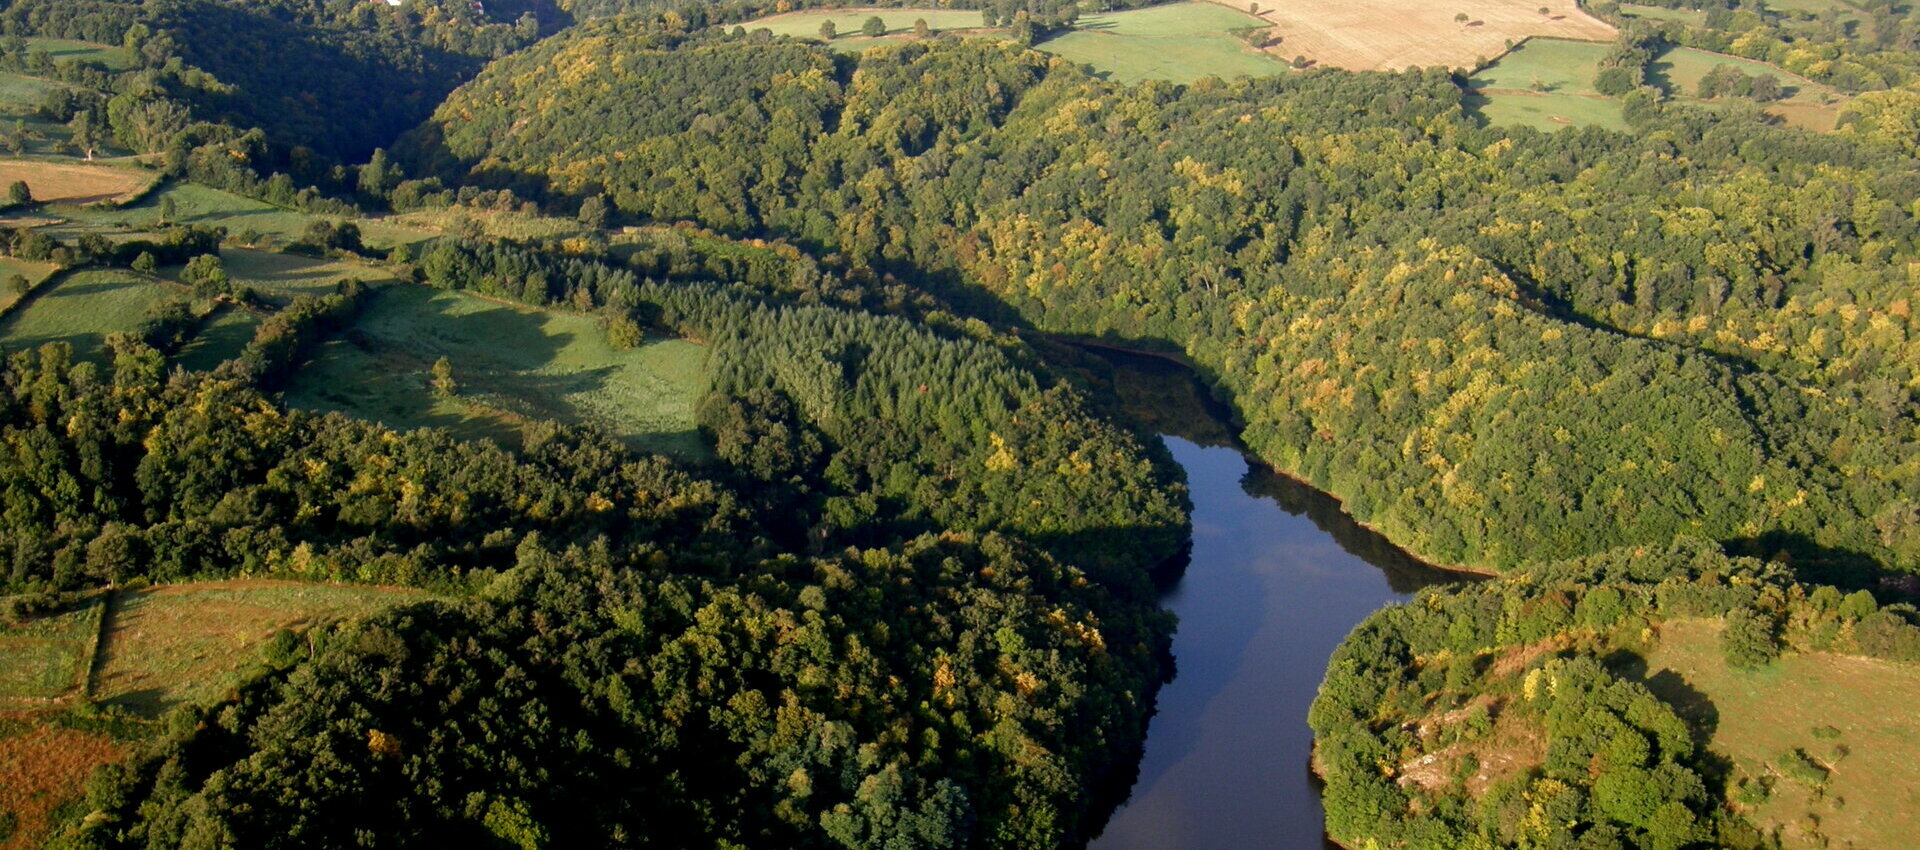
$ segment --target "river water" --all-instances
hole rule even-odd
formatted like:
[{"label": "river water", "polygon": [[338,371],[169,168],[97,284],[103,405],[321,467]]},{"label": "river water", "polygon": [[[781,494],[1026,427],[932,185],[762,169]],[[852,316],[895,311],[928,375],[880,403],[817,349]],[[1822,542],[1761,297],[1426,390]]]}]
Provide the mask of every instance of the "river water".
[{"label": "river water", "polygon": [[1092,850],[1243,850],[1247,848],[1326,849],[1319,792],[1308,767],[1312,738],[1305,719],[1333,649],[1367,614],[1449,576],[1425,567],[1340,513],[1337,501],[1247,459],[1217,416],[1168,415],[1169,406],[1207,406],[1171,381],[1195,385],[1192,376],[1176,364],[1103,354],[1115,366],[1130,409],[1143,402],[1156,405],[1146,416],[1186,472],[1193,502],[1193,545],[1191,562],[1164,602],[1180,619],[1173,643],[1177,675],[1160,691],[1137,780],[1126,803],[1116,812]]}]

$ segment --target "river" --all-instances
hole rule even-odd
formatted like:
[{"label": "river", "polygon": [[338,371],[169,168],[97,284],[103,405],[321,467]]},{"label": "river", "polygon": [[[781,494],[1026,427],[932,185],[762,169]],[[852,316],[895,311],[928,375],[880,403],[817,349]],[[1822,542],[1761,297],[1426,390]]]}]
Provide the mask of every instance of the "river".
[{"label": "river", "polygon": [[1187,475],[1193,503],[1193,546],[1190,564],[1164,601],[1180,618],[1173,644],[1177,675],[1159,693],[1140,770],[1128,800],[1113,816],[1092,850],[1323,850],[1328,844],[1317,786],[1308,768],[1312,738],[1305,720],[1331,653],[1350,630],[1374,610],[1408,597],[1421,586],[1454,578],[1423,566],[1341,513],[1335,500],[1252,461],[1239,448],[1218,407],[1201,397],[1191,373],[1169,362],[1103,352],[1129,410],[1158,432]]}]

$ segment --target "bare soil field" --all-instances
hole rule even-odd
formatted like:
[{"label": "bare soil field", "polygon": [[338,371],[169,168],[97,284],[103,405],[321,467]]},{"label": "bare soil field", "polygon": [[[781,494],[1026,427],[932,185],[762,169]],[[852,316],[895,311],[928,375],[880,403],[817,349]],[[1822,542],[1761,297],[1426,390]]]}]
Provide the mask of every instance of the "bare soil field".
[{"label": "bare soil field", "polygon": [[137,197],[158,178],[154,175],[122,168],[76,163],[71,164],[30,160],[0,160],[0,186],[9,185],[16,181],[26,181],[35,201],[50,202],[87,203]]},{"label": "bare soil field", "polygon": [[[1273,4],[1261,3],[1257,16],[1274,24],[1270,34],[1279,40],[1268,45],[1267,51],[1285,60],[1302,55],[1317,65],[1354,70],[1397,70],[1412,67],[1476,68],[1485,60],[1492,60],[1523,39],[1534,36],[1605,42],[1615,37],[1614,27],[1581,11],[1573,0],[1456,0],[1450,3],[1410,4],[1393,0],[1285,0]],[[1225,2],[1235,8],[1248,9],[1245,3]]]}]

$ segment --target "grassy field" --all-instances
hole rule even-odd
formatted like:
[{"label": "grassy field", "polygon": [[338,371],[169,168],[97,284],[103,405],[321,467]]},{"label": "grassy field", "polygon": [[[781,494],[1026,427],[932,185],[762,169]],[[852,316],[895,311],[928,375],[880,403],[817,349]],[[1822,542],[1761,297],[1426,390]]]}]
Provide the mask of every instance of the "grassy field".
[{"label": "grassy field", "polygon": [[1690,9],[1668,9],[1664,7],[1623,4],[1619,7],[1622,14],[1630,17],[1669,22],[1676,22],[1696,26],[1703,26],[1706,15],[1705,11]]},{"label": "grassy field", "polygon": [[248,284],[270,296],[279,296],[270,300],[290,301],[292,297],[300,294],[325,295],[334,292],[337,284],[342,278],[351,278],[365,282],[393,281],[392,274],[384,268],[352,259],[336,260],[242,248],[230,248],[222,251],[222,257],[226,270],[234,280]]},{"label": "grassy field", "polygon": [[101,605],[98,598],[67,611],[14,625],[0,625],[0,707],[11,701],[49,700],[77,692],[83,685],[91,660],[91,649],[99,628]]},{"label": "grassy field", "polygon": [[195,336],[172,356],[172,362],[187,369],[199,371],[211,370],[226,361],[238,356],[252,337],[261,320],[252,313],[226,305],[209,319],[204,320]]},{"label": "grassy field", "polygon": [[35,200],[43,202],[89,203],[133,196],[150,186],[157,178],[155,174],[132,169],[90,164],[79,161],[60,162],[39,160],[0,159],[0,185],[8,185],[17,181],[26,181]]},{"label": "grassy field", "polygon": [[376,221],[378,226],[408,228],[422,232],[453,232],[464,226],[477,225],[486,235],[520,241],[533,241],[584,234],[586,229],[574,219],[515,211],[506,212],[463,208],[410,211]]},{"label": "grassy field", "polygon": [[1227,77],[1275,75],[1289,70],[1284,61],[1251,47],[1232,31],[1266,26],[1264,20],[1214,3],[1190,2],[1111,13],[1086,15],[1080,19],[1076,29],[1036,45],[1040,49],[1077,63],[1087,64],[1116,81],[1130,83],[1148,79],[1188,82],[1207,76]]},{"label": "grassy field", "polygon": [[[635,350],[613,350],[593,317],[502,304],[468,294],[397,285],[377,294],[352,331],[323,345],[313,364],[302,370],[286,396],[290,405],[338,411],[400,427],[447,427],[464,436],[516,440],[518,424],[528,418],[595,423],[647,450],[697,457],[706,451],[696,435],[693,408],[706,389],[705,347],[690,342],[652,338]],[[441,356],[449,357],[459,389],[458,398],[443,398],[430,391],[429,370]]]},{"label": "grassy field", "polygon": [[[1466,0],[1445,4],[1404,3],[1399,0],[1292,0],[1282,3],[1262,3],[1261,17],[1271,22],[1279,42],[1267,48],[1274,55],[1289,58],[1302,55],[1320,65],[1357,70],[1395,70],[1410,67],[1472,68],[1506,51],[1507,45],[1533,36],[1608,42],[1615,36],[1613,27],[1583,12],[1574,0]],[[1455,20],[1460,13],[1469,16],[1465,23]]]},{"label": "grassy field", "polygon": [[1843,96],[1834,89],[1792,74],[1770,64],[1683,47],[1670,49],[1656,58],[1648,70],[1649,81],[1663,87],[1676,98],[1694,100],[1701,79],[1715,67],[1730,66],[1749,76],[1771,74],[1780,80],[1788,96],[1769,107],[1769,111],[1779,115],[1792,125],[1819,131],[1833,130],[1844,102]]},{"label": "grassy field", "polygon": [[1595,126],[1625,129],[1619,101],[1601,96],[1592,88],[1599,61],[1609,49],[1608,44],[1552,39],[1534,39],[1473,76],[1468,82],[1475,94],[1468,99],[1468,105],[1492,124],[1530,126],[1544,131],[1570,126]]},{"label": "grassy field", "polygon": [[0,105],[16,107],[15,112],[30,111],[38,107],[48,92],[56,89],[72,87],[60,82],[9,73],[0,73]]},{"label": "grassy field", "polygon": [[96,697],[152,714],[173,705],[216,699],[231,685],[232,676],[257,658],[259,644],[283,629],[298,630],[323,620],[364,616],[409,601],[427,598],[418,591],[284,581],[236,580],[173,585],[119,594],[113,605],[102,647]]},{"label": "grassy field", "polygon": [[73,346],[76,359],[104,360],[103,344],[108,333],[135,331],[153,306],[171,298],[185,297],[181,291],[120,271],[81,271],[61,280],[0,320],[0,345],[12,351],[63,340]]},{"label": "grassy field", "polygon": [[50,827],[67,816],[65,811],[83,803],[86,780],[98,766],[120,760],[126,748],[106,734],[69,727],[49,713],[8,712],[0,715],[0,797],[0,820],[10,824],[10,829],[0,831],[0,850],[26,850],[42,846]]},{"label": "grassy field", "polygon": [[18,296],[3,284],[6,280],[17,274],[26,278],[30,283],[37,285],[53,273],[57,267],[46,263],[38,263],[7,257],[0,257],[0,314],[4,314],[18,300]]},{"label": "grassy field", "polygon": [[[175,220],[182,223],[226,227],[234,236],[249,230],[268,236],[283,245],[298,241],[311,221],[336,219],[288,210],[212,188],[189,183],[172,183],[149,194],[138,203],[119,209],[62,210],[61,214],[78,226],[91,228],[148,229],[159,223],[161,206],[170,197],[175,204]],[[373,247],[386,248],[396,244],[417,242],[432,236],[432,232],[397,221],[375,219],[359,222],[364,242]]]},{"label": "grassy field", "polygon": [[131,50],[121,47],[76,40],[49,38],[28,38],[28,52],[45,51],[54,61],[79,60],[98,62],[114,69],[125,70],[134,66],[136,58]]},{"label": "grassy field", "polygon": [[1767,9],[1784,13],[1799,13],[1817,18],[1831,11],[1842,21],[1865,21],[1867,16],[1856,7],[1840,0],[1762,0]]},{"label": "grassy field", "polygon": [[[1829,654],[1789,655],[1758,671],[1739,671],[1727,667],[1717,646],[1717,621],[1679,621],[1663,626],[1659,645],[1647,663],[1654,684],[1710,704],[1710,748],[1732,759],[1735,779],[1768,778],[1773,791],[1763,803],[1749,804],[1748,816],[1764,830],[1779,829],[1785,848],[1839,847],[1890,848],[1907,846],[1920,829],[1920,712],[1920,666]],[[1797,748],[1828,772],[1825,786],[1818,792],[1782,775],[1783,757]]]}]

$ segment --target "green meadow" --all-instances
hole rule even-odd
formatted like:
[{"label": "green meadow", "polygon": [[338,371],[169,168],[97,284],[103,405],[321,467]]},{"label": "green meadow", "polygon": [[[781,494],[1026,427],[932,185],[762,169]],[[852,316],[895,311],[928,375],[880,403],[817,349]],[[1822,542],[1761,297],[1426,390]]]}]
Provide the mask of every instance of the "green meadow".
[{"label": "green meadow", "polygon": [[[351,330],[323,345],[286,394],[291,406],[338,411],[400,427],[448,427],[462,436],[515,440],[519,424],[533,418],[595,424],[641,448],[689,457],[706,451],[695,430],[694,407],[707,389],[706,348],[688,341],[653,337],[631,350],[614,349],[593,316],[504,304],[469,294],[401,284],[379,291]],[[458,390],[452,398],[432,392],[430,371],[440,357],[448,358]]]}]

